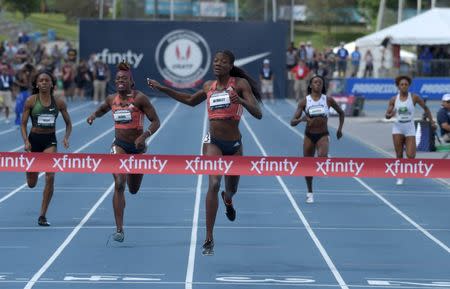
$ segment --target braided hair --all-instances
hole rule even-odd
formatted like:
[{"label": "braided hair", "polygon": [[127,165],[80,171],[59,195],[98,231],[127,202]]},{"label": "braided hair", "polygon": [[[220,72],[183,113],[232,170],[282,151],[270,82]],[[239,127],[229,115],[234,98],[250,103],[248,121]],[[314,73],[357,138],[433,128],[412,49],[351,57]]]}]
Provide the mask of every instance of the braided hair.
[{"label": "braided hair", "polygon": [[219,51],[216,53],[221,53],[225,55],[229,58],[230,62],[233,66],[229,74],[233,77],[238,77],[243,78],[247,80],[255,97],[258,101],[261,101],[261,94],[258,88],[258,85],[256,81],[251,77],[247,74],[247,72],[240,68],[236,66],[234,66],[235,57],[233,53],[231,51],[227,50],[221,50],[223,51]]}]

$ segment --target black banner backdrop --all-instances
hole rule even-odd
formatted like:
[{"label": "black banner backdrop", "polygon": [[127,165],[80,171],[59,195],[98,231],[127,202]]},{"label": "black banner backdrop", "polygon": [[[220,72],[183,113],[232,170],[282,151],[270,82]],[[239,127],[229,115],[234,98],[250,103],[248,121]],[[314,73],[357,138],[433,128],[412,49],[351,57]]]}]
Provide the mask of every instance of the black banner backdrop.
[{"label": "black banner backdrop", "polygon": [[133,68],[133,75],[137,89],[153,95],[155,91],[150,91],[146,84],[146,77],[155,79],[173,87],[188,89],[198,89],[204,81],[214,79],[211,68],[212,58],[217,51],[228,49],[232,51],[236,58],[235,65],[245,69],[256,81],[264,59],[269,59],[275,78],[274,88],[276,97],[286,97],[286,91],[286,64],[287,25],[283,23],[249,22],[199,22],[159,21],[140,21],[80,20],[80,58],[87,60],[92,54],[96,54],[99,59],[109,64],[114,78],[117,64],[125,59]]}]

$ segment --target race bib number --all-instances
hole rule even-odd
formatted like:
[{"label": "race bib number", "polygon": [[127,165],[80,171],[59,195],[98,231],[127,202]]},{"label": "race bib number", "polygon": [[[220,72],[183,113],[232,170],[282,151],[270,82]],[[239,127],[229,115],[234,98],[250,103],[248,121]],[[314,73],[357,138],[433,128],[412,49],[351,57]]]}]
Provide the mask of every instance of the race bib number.
[{"label": "race bib number", "polygon": [[211,110],[214,110],[229,107],[231,103],[229,94],[225,91],[226,92],[217,92],[212,94],[210,98],[209,105]]},{"label": "race bib number", "polygon": [[204,136],[203,141],[203,143],[211,143],[210,133],[208,133]]},{"label": "race bib number", "polygon": [[115,122],[120,123],[127,123],[131,121],[132,120],[132,116],[130,111],[128,110],[115,110],[113,114],[114,120]]},{"label": "race bib number", "polygon": [[308,112],[311,117],[320,116],[324,116],[325,114],[325,108],[323,106],[317,105],[318,106],[313,106],[309,107]]},{"label": "race bib number", "polygon": [[407,107],[400,107],[399,109],[398,107],[397,116],[398,120],[403,121],[410,121],[411,119],[411,115]]},{"label": "race bib number", "polygon": [[40,126],[49,127],[53,127],[55,124],[55,116],[51,114],[42,114],[38,116],[37,123]]}]

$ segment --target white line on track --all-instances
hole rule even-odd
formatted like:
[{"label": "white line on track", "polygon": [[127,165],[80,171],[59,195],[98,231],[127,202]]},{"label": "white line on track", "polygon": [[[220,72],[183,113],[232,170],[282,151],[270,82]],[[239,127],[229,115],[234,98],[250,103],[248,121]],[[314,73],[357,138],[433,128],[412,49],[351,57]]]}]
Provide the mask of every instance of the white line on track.
[{"label": "white line on track", "polygon": [[[450,253],[450,248],[441,241],[435,237],[425,229],[413,220],[406,214],[386,199],[382,195],[377,192],[366,183],[359,178],[353,177],[354,181],[355,180],[380,200],[393,210],[404,219],[427,237],[435,243],[442,248],[448,253]],[[278,119],[283,125],[287,127],[292,128],[287,122],[279,118]],[[273,116],[277,116],[275,112],[269,108],[265,107]],[[303,134],[294,129],[293,132],[303,138]]]},{"label": "white line on track", "polygon": [[[277,181],[278,181],[294,209],[317,248],[328,266],[339,285],[343,289],[347,289],[349,288],[329,256],[327,252],[314,232],[305,216],[296,202],[292,194],[287,187],[283,180],[280,176],[276,176]],[[244,124],[253,138],[263,155],[267,157],[267,153],[252,129],[248,123],[245,117],[242,118]]]},{"label": "white line on track", "polygon": [[[360,143],[385,156],[391,158],[396,158],[395,154],[389,152],[379,147],[368,142],[363,139],[353,135],[349,135],[347,136]],[[438,181],[438,183],[445,186],[450,187],[450,183],[448,180],[441,178],[437,178],[432,180],[437,181]],[[291,101],[286,99],[285,101],[291,106],[296,108],[296,105]],[[337,129],[337,127],[329,122],[329,126],[333,127],[333,128]],[[280,121],[284,121],[282,119],[278,118]]]},{"label": "white line on track", "polygon": [[[194,211],[192,223],[191,237],[187,267],[185,283],[185,289],[192,289],[194,269],[195,265],[195,258],[197,242],[198,224],[200,208],[201,190],[203,178],[203,175],[199,175],[197,179],[196,193],[195,196]],[[207,115],[205,110],[204,120],[203,121],[203,125],[202,136],[206,135],[207,125]],[[200,154],[202,154],[203,143],[201,143],[200,150]]]},{"label": "white line on track", "polygon": [[[78,153],[97,141],[107,135],[114,130],[114,126],[88,142],[73,152],[74,153]],[[1,198],[0,199],[0,203],[1,203],[8,199],[12,196],[16,194],[18,192],[27,187],[27,183],[24,183],[24,184],[18,187],[6,195]],[[82,123],[84,123],[87,121],[84,119],[82,119],[72,126],[75,126]],[[46,173],[40,173],[37,178],[41,178]],[[64,128],[59,130],[55,133],[57,133],[62,131],[66,129]],[[152,102],[154,102],[158,99],[152,98]],[[22,146],[17,149],[23,148],[23,144]],[[151,137],[150,137],[148,141],[151,141],[149,140],[153,138]]]},{"label": "white line on track", "polygon": [[[81,221],[73,230],[65,240],[52,255],[38,271],[33,276],[29,282],[25,285],[24,289],[31,289],[38,281],[41,277],[46,271],[53,263],[68,245],[83,226],[89,219],[97,209],[104,200],[110,193],[114,188],[115,184],[113,182],[91,209],[85,216]],[[147,145],[155,138],[173,115],[176,110],[179,106],[178,101],[169,114],[164,120],[161,124],[159,130],[154,133],[147,141]]]},{"label": "white line on track", "polygon": [[[388,228],[366,227],[319,227],[315,226],[313,230],[325,230],[348,231],[398,231],[415,232],[419,230],[412,228]],[[279,227],[275,226],[215,226],[215,228],[227,230],[227,229],[236,230],[249,230],[247,229],[256,230],[305,230],[305,228],[296,226],[292,227],[288,226]],[[175,230],[192,229],[192,226],[130,226],[126,225],[128,230],[150,230],[148,229],[157,230]],[[30,227],[25,227],[0,227],[0,230],[5,231],[11,230],[16,231],[21,230],[26,231],[30,230],[31,231],[35,230],[38,231],[43,230],[36,226]],[[100,230],[107,230],[114,229],[116,226],[84,226],[83,229]],[[51,230],[69,230],[73,229],[73,226],[52,226],[48,228],[47,227],[46,231]],[[450,229],[446,228],[429,228],[428,231],[433,231],[450,232]]]},{"label": "white line on track", "polygon": [[[15,126],[15,127],[0,132],[0,135],[3,135],[9,133],[9,132],[18,131],[20,132],[20,126],[18,127]],[[91,104],[90,102],[88,103],[86,103],[73,108],[74,109],[68,109],[69,113],[71,113],[87,106]]]}]

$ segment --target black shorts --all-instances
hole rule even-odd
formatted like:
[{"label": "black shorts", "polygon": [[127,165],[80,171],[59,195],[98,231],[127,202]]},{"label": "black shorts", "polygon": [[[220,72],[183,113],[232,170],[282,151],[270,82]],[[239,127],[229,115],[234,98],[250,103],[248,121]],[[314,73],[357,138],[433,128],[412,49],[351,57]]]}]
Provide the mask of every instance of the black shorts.
[{"label": "black shorts", "polygon": [[114,154],[118,152],[115,152],[113,147],[116,146],[118,146],[122,148],[126,153],[127,154],[140,154],[145,153],[145,152],[147,148],[145,147],[142,149],[138,149],[136,148],[134,143],[129,143],[122,140],[116,139],[115,138],[112,144],[111,153]]},{"label": "black shorts", "polygon": [[208,133],[205,137],[204,139],[204,143],[210,143],[215,145],[221,150],[223,155],[235,155],[239,150],[242,146],[242,144],[241,139],[240,139],[233,141],[220,140],[212,137]]},{"label": "black shorts", "polygon": [[324,136],[328,136],[329,134],[329,133],[327,130],[326,132],[320,133],[315,133],[305,132],[305,136],[306,136],[315,144]]},{"label": "black shorts", "polygon": [[46,149],[52,146],[57,146],[57,142],[56,135],[55,133],[41,134],[30,132],[28,139],[31,145],[31,152],[42,152]]}]

